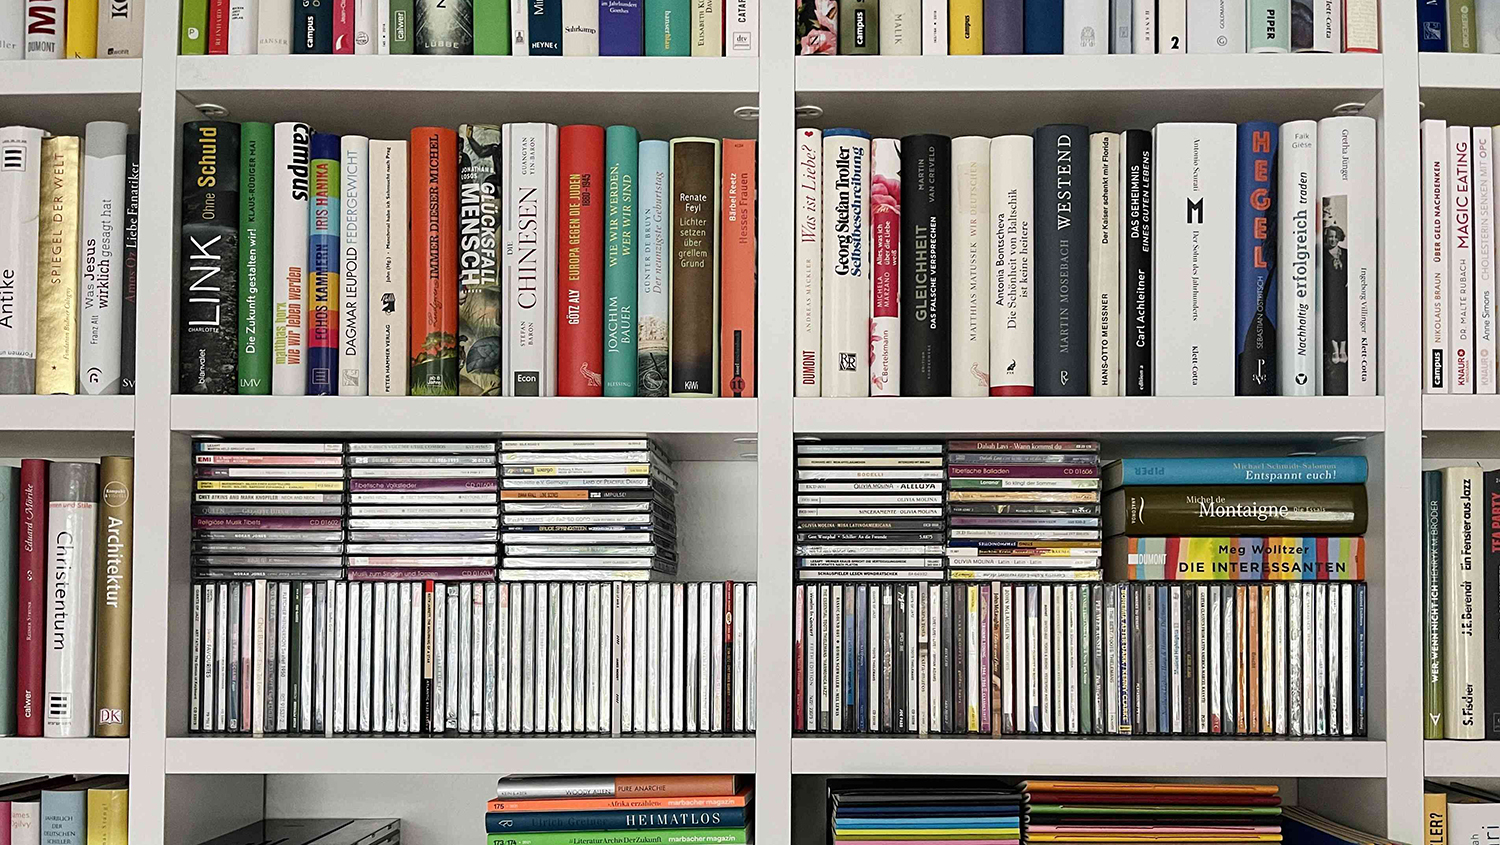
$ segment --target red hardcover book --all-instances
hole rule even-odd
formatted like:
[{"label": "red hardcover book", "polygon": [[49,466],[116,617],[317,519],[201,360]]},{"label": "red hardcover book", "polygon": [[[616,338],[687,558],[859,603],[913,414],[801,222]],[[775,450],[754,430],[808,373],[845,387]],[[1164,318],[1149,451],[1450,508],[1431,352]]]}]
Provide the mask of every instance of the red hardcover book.
[{"label": "red hardcover book", "polygon": [[333,0],[333,46],[332,53],[337,54],[353,54],[355,37],[354,28],[354,0]]},{"label": "red hardcover book", "polygon": [[754,397],[756,393],[756,142],[752,140],[727,140],[723,141],[721,171],[721,226],[720,307],[721,311],[720,366],[720,395],[734,397]]},{"label": "red hardcover book", "polygon": [[592,125],[567,125],[559,129],[558,246],[558,283],[557,396],[602,396],[603,346],[603,192],[604,128]]},{"label": "red hardcover book", "polygon": [[208,31],[207,52],[211,55],[226,55],[228,51],[229,7],[229,0],[209,0],[208,13]]},{"label": "red hardcover book", "polygon": [[454,130],[440,127],[418,127],[411,130],[409,146],[409,296],[410,366],[409,391],[411,395],[456,396],[458,375],[457,236],[458,225],[457,174],[458,139]]},{"label": "red hardcover book", "polygon": [[17,676],[16,680],[17,734],[23,737],[39,737],[43,735],[47,613],[46,594],[47,563],[46,546],[47,485],[48,461],[36,459],[22,460],[20,480],[19,517]]}]

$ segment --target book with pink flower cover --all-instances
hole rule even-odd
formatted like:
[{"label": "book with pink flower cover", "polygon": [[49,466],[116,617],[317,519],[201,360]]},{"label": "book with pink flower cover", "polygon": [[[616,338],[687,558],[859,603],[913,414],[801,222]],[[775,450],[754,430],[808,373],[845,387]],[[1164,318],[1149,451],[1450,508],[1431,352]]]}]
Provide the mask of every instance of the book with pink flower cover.
[{"label": "book with pink flower cover", "polygon": [[870,204],[872,225],[873,276],[870,333],[870,396],[900,396],[900,354],[901,324],[899,303],[900,285],[901,211],[901,163],[900,140],[891,138],[874,139],[873,166]]},{"label": "book with pink flower cover", "polygon": [[800,0],[797,21],[797,55],[834,55],[838,53],[839,30],[838,23],[839,8],[837,0]]}]

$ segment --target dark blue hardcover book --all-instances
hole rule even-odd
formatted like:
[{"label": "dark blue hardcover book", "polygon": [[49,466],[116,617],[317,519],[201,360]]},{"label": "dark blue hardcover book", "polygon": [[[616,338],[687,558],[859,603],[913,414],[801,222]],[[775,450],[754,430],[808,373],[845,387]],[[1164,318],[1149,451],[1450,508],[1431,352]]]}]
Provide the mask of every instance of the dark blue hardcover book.
[{"label": "dark blue hardcover book", "polygon": [[294,33],[293,46],[293,54],[332,54],[333,4],[330,0],[295,0],[293,27]]},{"label": "dark blue hardcover book", "polygon": [[[1084,125],[1050,124],[1034,130],[1034,213],[1035,225],[1033,292],[1035,316],[1034,342],[1035,394],[1041,396],[1085,396],[1089,391],[1088,277],[1090,200],[1089,131]],[[1028,54],[1030,45],[1031,9],[1027,6]],[[1056,18],[1060,29],[1061,13],[1059,7]]]},{"label": "dark blue hardcover book", "polygon": [[1157,695],[1156,732],[1163,734],[1171,734],[1170,679],[1170,603],[1167,585],[1156,585],[1155,590],[1156,611],[1155,618],[1157,629],[1156,639]]},{"label": "dark blue hardcover book", "polygon": [[746,807],[724,808],[592,811],[518,812],[509,813],[489,812],[484,815],[487,833],[501,833],[547,831],[605,831],[696,828],[736,828],[746,826]]},{"label": "dark blue hardcover book", "polygon": [[[1063,0],[1024,0],[1024,53],[1029,54],[1061,54],[1063,50]],[[1087,144],[1079,154],[1080,161],[1087,157]],[[1038,215],[1037,220],[1043,219]]]},{"label": "dark blue hardcover book", "polygon": [[1124,168],[1124,254],[1122,260],[1124,306],[1122,310],[1125,330],[1124,387],[1127,396],[1148,396],[1154,393],[1153,336],[1153,269],[1152,260],[1153,140],[1151,131],[1131,129],[1123,132]]},{"label": "dark blue hardcover book", "polygon": [[1277,309],[1276,168],[1279,126],[1269,121],[1249,121],[1238,126],[1236,212],[1236,338],[1236,395],[1274,395],[1278,392],[1276,318]]},{"label": "dark blue hardcover book", "polygon": [[562,56],[562,0],[526,0],[528,4],[528,30],[530,42],[530,55]]},{"label": "dark blue hardcover book", "polygon": [[862,733],[870,731],[868,719],[870,677],[868,670],[868,648],[869,624],[867,587],[859,584],[856,588],[855,668],[856,680],[856,730]]},{"label": "dark blue hardcover book", "polygon": [[601,56],[644,56],[644,17],[643,0],[599,0],[599,44]]},{"label": "dark blue hardcover book", "polygon": [[1448,52],[1447,15],[1447,5],[1445,0],[1417,0],[1418,52]]},{"label": "dark blue hardcover book", "polygon": [[1020,54],[1025,52],[1025,30],[1023,12],[1023,4],[1026,0],[985,0],[983,4],[983,50],[985,55],[1008,54]]},{"label": "dark blue hardcover book", "polygon": [[337,395],[338,343],[337,339],[340,236],[340,136],[329,133],[313,133],[310,142],[310,176],[307,281],[308,306],[305,312],[308,327],[306,395]]}]

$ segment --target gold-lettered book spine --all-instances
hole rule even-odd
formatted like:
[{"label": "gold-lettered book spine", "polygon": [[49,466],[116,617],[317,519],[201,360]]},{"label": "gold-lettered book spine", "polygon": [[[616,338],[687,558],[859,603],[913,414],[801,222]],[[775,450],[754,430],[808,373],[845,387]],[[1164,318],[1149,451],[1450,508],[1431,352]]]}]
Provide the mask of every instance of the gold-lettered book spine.
[{"label": "gold-lettered book spine", "polygon": [[86,845],[126,845],[128,841],[128,788],[89,788],[87,798]]},{"label": "gold-lettered book spine", "polygon": [[133,501],[133,459],[126,457],[103,457],[100,470],[100,515],[98,557],[95,584],[96,618],[95,673],[95,735],[101,737],[128,737],[130,724]]},{"label": "gold-lettered book spine", "polygon": [[42,184],[38,271],[36,394],[76,394],[77,382],[78,288],[78,238],[81,170],[79,137],[60,136],[44,139],[42,146]]}]

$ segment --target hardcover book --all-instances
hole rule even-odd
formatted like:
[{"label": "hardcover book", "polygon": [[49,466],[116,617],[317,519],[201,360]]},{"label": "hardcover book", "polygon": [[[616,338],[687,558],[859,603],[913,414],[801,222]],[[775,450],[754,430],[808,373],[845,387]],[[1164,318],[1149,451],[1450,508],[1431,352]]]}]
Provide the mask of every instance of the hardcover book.
[{"label": "hardcover book", "polygon": [[638,149],[638,185],[636,195],[639,243],[637,303],[637,369],[636,396],[665,397],[669,390],[669,321],[671,302],[669,287],[669,248],[670,194],[669,175],[670,153],[668,142],[657,140],[640,141]]},{"label": "hardcover book", "polygon": [[1126,130],[1123,135],[1123,180],[1121,189],[1123,203],[1122,262],[1123,330],[1121,336],[1124,356],[1123,393],[1129,396],[1150,396],[1155,390],[1153,351],[1154,347],[1153,222],[1154,173],[1153,168],[1153,137],[1147,130]]},{"label": "hardcover book", "polygon": [[97,512],[98,468],[95,464],[58,462],[49,466],[47,528],[47,589],[49,612],[47,644],[44,735],[48,737],[88,737],[93,731],[93,690],[95,555],[98,520]]},{"label": "hardcover book", "polygon": [[833,129],[824,131],[823,152],[824,229],[827,234],[823,246],[823,368],[820,379],[824,396],[869,396],[868,338],[871,300],[870,233],[869,203],[871,138],[864,132],[852,129]]},{"label": "hardcover book", "polygon": [[600,56],[644,56],[644,17],[643,0],[602,0],[599,12],[599,26]]},{"label": "hardcover book", "polygon": [[[645,56],[687,56],[691,54],[691,0],[644,0],[644,14]],[[535,50],[535,38],[533,38],[533,50]]]},{"label": "hardcover book", "polygon": [[616,125],[605,130],[605,150],[604,309],[603,394],[607,396],[636,396],[637,370],[637,293],[638,273],[637,208],[639,134],[633,127]]},{"label": "hardcover book", "polygon": [[1064,0],[1023,0],[1024,40],[1024,53],[1029,54],[1060,54],[1064,52]]},{"label": "hardcover book", "polygon": [[529,0],[525,6],[529,10],[528,27],[529,55],[539,55],[558,56],[562,55],[562,0]]},{"label": "hardcover book", "polygon": [[293,13],[293,31],[296,35],[293,42],[293,53],[302,54],[331,54],[333,50],[333,3],[322,0],[294,0]]},{"label": "hardcover book", "polygon": [[949,262],[954,274],[951,296],[951,395],[956,396],[986,396],[989,392],[989,296],[993,283],[993,266],[990,261],[990,206],[989,139],[981,136],[964,136],[952,140],[952,236]]},{"label": "hardcover book", "polygon": [[361,135],[343,135],[340,140],[339,271],[340,287],[337,336],[338,354],[338,395],[361,396],[369,394],[369,379],[370,209],[370,140]]},{"label": "hardcover book", "polygon": [[[723,143],[723,161],[721,181],[721,263],[720,392],[729,397],[753,397],[757,395],[756,268],[756,157],[757,145],[754,139],[726,139]],[[899,204],[899,185],[891,202]],[[899,240],[898,221],[891,228]],[[891,285],[896,286],[893,271]]]},{"label": "hardcover book", "polygon": [[1188,0],[1187,27],[1188,53],[1246,53],[1246,14],[1252,4],[1242,4],[1226,0]]},{"label": "hardcover book", "polygon": [[[1449,277],[1449,393],[1473,393],[1474,376],[1472,359],[1474,342],[1473,281],[1474,269],[1472,209],[1473,205],[1471,128],[1466,126],[1448,126],[1448,164],[1447,253]],[[1323,324],[1325,331],[1331,322],[1338,322],[1339,337],[1324,343],[1325,354],[1339,341],[1345,340],[1346,325],[1341,314],[1327,315]],[[1320,298],[1326,312],[1330,303],[1327,292]],[[1325,362],[1325,375],[1334,367],[1335,363]]]},{"label": "hardcover book", "polygon": [[1450,391],[1449,356],[1449,247],[1448,208],[1449,200],[1448,135],[1446,122],[1429,118],[1422,121],[1423,225],[1423,341],[1424,393],[1446,393]]},{"label": "hardcover book", "polygon": [[[872,0],[844,0],[838,4],[839,22],[839,54],[844,55],[873,55],[880,53],[880,39],[878,9],[880,4]],[[974,0],[960,0],[960,2],[970,3]]]},{"label": "hardcover book", "polygon": [[674,396],[718,396],[719,354],[719,204],[720,140],[694,137],[672,139],[669,190],[669,279],[671,318],[669,323],[670,353],[670,393]]},{"label": "hardcover book", "polygon": [[132,573],[134,466],[133,458],[103,457],[99,469],[99,524],[94,615],[95,636],[94,659],[94,735],[104,737],[127,737],[130,731]]},{"label": "hardcover book", "polygon": [[1277,166],[1280,172],[1276,194],[1279,225],[1277,229],[1278,253],[1279,346],[1277,365],[1281,396],[1310,396],[1318,394],[1322,371],[1319,322],[1317,318],[1319,281],[1318,270],[1318,155],[1317,127],[1313,121],[1290,121],[1281,127]]},{"label": "hardcover book", "polygon": [[17,501],[19,516],[17,535],[19,550],[18,560],[16,692],[17,735],[25,737],[39,737],[43,735],[47,638],[50,625],[47,594],[48,562],[47,532],[48,500],[47,493],[48,461],[24,458],[21,468]]},{"label": "hardcover book", "polygon": [[600,2],[578,2],[578,0],[564,0],[562,7],[563,31],[562,38],[563,56],[600,56],[599,35]]},{"label": "hardcover book", "polygon": [[507,167],[508,177],[500,181],[507,192],[506,223],[506,306],[503,310],[507,323],[505,336],[508,346],[501,360],[506,372],[505,394],[515,396],[555,396],[556,277],[557,219],[553,191],[557,181],[557,127],[551,124],[506,124],[501,128],[508,152],[502,155],[502,166]]},{"label": "hardcover book", "polygon": [[989,295],[989,396],[1024,396],[1034,394],[1034,308],[1032,266],[1035,220],[1033,212],[1034,189],[1033,138],[1027,135],[1005,135],[990,141],[990,199],[993,277],[993,287]]},{"label": "hardcover book", "polygon": [[[822,130],[806,127],[797,129],[796,166],[796,199],[795,220],[797,240],[795,250],[796,272],[796,313],[795,317],[796,361],[795,396],[800,397],[818,397],[821,393],[822,261]],[[900,299],[909,302],[904,289]],[[899,255],[905,259],[905,249]]]},{"label": "hardcover book", "polygon": [[1104,508],[1107,535],[1124,534],[1132,536],[1229,536],[1263,532],[1273,535],[1321,534],[1340,535],[1361,535],[1368,525],[1368,508],[1364,485],[1322,485],[1210,486],[1131,486],[1118,489],[1105,497]]},{"label": "hardcover book", "polygon": [[274,206],[270,215],[275,229],[270,245],[275,309],[272,318],[271,372],[272,392],[276,395],[304,395],[306,391],[306,274],[310,153],[311,130],[306,123],[282,122],[275,125]]},{"label": "hardcover book", "polygon": [[[1319,123],[1319,166],[1320,226],[1322,235],[1321,290],[1324,367],[1323,394],[1375,396],[1377,385],[1376,359],[1379,274],[1377,250],[1376,187],[1376,129],[1373,117],[1347,116],[1322,119]],[[1475,261],[1477,317],[1493,320],[1494,306],[1493,293],[1482,284],[1494,273],[1492,261]],[[1488,368],[1486,373],[1476,376],[1476,383],[1494,385],[1494,358],[1488,351],[1470,363]],[[1474,232],[1474,247],[1489,250],[1493,245],[1493,231]],[[1487,178],[1483,198],[1476,197],[1475,207],[1488,211],[1493,202]],[[1493,323],[1489,323],[1488,345],[1494,346]],[[1475,348],[1486,342],[1475,332]]]},{"label": "hardcover book", "polygon": [[[33,394],[35,390],[37,340],[37,289],[39,249],[39,214],[43,165],[43,132],[39,129],[21,126],[8,126],[0,130],[0,155],[6,164],[0,171],[0,276],[12,290],[9,303],[9,319],[0,320],[0,394]],[[23,280],[18,288],[15,280]]]},{"label": "hardcover book", "polygon": [[271,392],[272,360],[271,345],[272,323],[268,318],[272,312],[273,288],[271,284],[273,199],[274,128],[268,123],[248,122],[241,125],[241,161],[239,278],[238,393],[242,395],[265,395]]},{"label": "hardcover book", "polygon": [[1036,395],[1067,396],[1088,396],[1088,309],[1085,270],[1089,266],[1088,219],[1091,199],[1087,127],[1056,124],[1038,128],[1034,135],[1037,233],[1034,295],[1036,299],[1035,354]]},{"label": "hardcover book", "polygon": [[900,251],[902,320],[901,379],[903,396],[948,396],[950,387],[950,334],[948,297],[951,271],[943,256],[943,247],[950,239],[951,144],[947,137],[935,135],[914,135],[901,138],[902,166],[902,234]]},{"label": "hardcover book", "polygon": [[472,12],[473,20],[473,55],[510,55],[510,35],[511,17],[510,0],[474,0]]},{"label": "hardcover book", "polygon": [[1235,312],[1236,395],[1275,395],[1278,389],[1276,316],[1279,300],[1277,289],[1276,188],[1272,181],[1279,130],[1273,122],[1253,121],[1238,125]]},{"label": "hardcover book", "polygon": [[1089,247],[1089,395],[1096,396],[1121,396],[1120,382],[1123,369],[1121,355],[1120,259],[1122,254],[1120,239],[1120,173],[1122,157],[1120,133],[1102,132],[1090,135],[1089,168],[1090,172]]},{"label": "hardcover book", "polygon": [[[183,126],[180,295],[179,304],[179,392],[198,394],[232,394],[237,393],[239,125],[222,121],[193,121]],[[60,327],[55,316],[44,326],[39,320],[39,337],[46,337]],[[39,393],[43,385],[39,372]]]},{"label": "hardcover book", "polygon": [[80,329],[78,339],[78,393],[89,395],[114,395],[120,393],[120,364],[122,304],[120,300],[123,257],[122,243],[125,182],[126,124],[114,121],[91,121],[86,127],[83,168],[83,192],[80,229]]},{"label": "hardcover book", "polygon": [[369,309],[370,319],[369,358],[371,370],[368,376],[370,395],[406,396],[408,392],[407,344],[408,340],[407,227],[406,223],[408,179],[407,171],[408,157],[406,141],[370,141],[370,268]]},{"label": "hardcover book", "polygon": [[457,396],[458,364],[457,249],[457,135],[453,130],[440,127],[419,127],[412,130],[409,145],[410,210],[409,279],[410,366],[409,387],[410,395]]},{"label": "hardcover book", "polygon": [[[691,55],[705,57],[719,57],[724,55],[726,20],[725,0],[691,0]],[[878,38],[874,41],[878,47]]]},{"label": "hardcover book", "polygon": [[309,322],[307,395],[338,395],[338,371],[340,316],[339,308],[341,263],[339,259],[340,247],[340,137],[329,133],[314,133],[311,138],[310,151],[308,249],[308,314]]},{"label": "hardcover book", "polygon": [[[419,55],[464,55],[473,53],[473,0],[415,0],[413,52]],[[558,30],[557,35],[560,43],[561,12],[554,17]],[[535,5],[540,5],[544,0],[539,0]],[[559,0],[550,0],[552,4]]]},{"label": "hardcover book", "polygon": [[594,125],[569,125],[559,129],[558,236],[557,394],[561,396],[601,396],[603,387],[603,246],[605,198],[602,194],[604,162],[604,129]]},{"label": "hardcover book", "polygon": [[[18,640],[18,630],[24,626],[25,618],[18,615],[20,580],[19,554],[20,540],[21,484],[20,469],[13,467],[0,468],[0,571],[5,575],[0,581],[0,618],[8,622],[0,628],[0,667],[4,667],[4,683],[0,685],[0,736],[17,736],[17,718],[21,710],[17,702]],[[9,624],[9,620],[16,620],[20,625]]]},{"label": "hardcover book", "polygon": [[502,166],[502,139],[499,125],[463,124],[458,129],[458,300],[458,395],[497,396],[501,393],[501,352],[500,322],[504,295],[501,288]]},{"label": "hardcover book", "polygon": [[[26,60],[50,60],[63,58],[64,37],[66,25],[64,0],[25,0],[25,44],[24,51]],[[188,21],[198,19],[195,15],[183,14],[183,54],[204,53],[206,28],[201,24],[195,28],[192,38],[188,37]],[[206,3],[201,6],[206,24]]]}]

